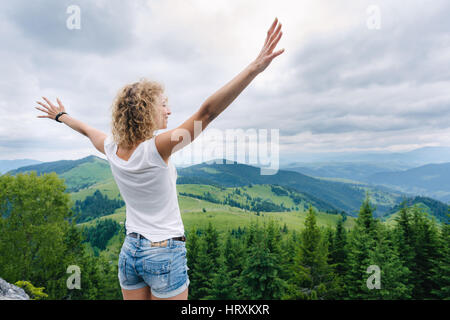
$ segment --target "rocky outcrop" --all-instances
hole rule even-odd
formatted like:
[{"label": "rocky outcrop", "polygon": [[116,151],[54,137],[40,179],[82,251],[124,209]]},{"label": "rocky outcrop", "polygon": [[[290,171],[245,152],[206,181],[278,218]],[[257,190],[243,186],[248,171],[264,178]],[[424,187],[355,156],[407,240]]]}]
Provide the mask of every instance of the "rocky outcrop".
[{"label": "rocky outcrop", "polygon": [[10,284],[1,278],[0,279],[0,300],[30,300],[29,296],[27,295],[23,289],[14,285]]}]

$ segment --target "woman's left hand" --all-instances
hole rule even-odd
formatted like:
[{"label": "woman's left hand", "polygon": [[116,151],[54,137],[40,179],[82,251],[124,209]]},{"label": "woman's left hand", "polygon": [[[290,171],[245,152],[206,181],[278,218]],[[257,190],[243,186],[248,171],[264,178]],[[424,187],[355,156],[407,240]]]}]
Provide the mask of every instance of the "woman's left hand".
[{"label": "woman's left hand", "polygon": [[61,112],[66,111],[65,108],[59,99],[57,98],[58,107],[52,104],[46,97],[42,97],[46,102],[47,104],[42,103],[38,101],[36,102],[45,108],[45,110],[41,108],[37,107],[34,107],[37,109],[43,112],[47,113],[47,115],[36,116],[39,118],[49,118],[55,120],[56,120],[56,115]]}]

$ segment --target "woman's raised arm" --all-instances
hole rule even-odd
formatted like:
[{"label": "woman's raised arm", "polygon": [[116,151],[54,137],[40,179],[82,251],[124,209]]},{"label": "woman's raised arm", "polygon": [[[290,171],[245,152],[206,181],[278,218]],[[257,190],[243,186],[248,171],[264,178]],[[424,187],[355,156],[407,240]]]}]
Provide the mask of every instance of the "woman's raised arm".
[{"label": "woman's raised arm", "polygon": [[204,104],[208,107],[207,113],[211,115],[212,119],[216,117],[235,100],[235,99],[248,85],[258,74],[265,70],[274,58],[284,52],[284,49],[274,52],[273,51],[281,38],[282,34],[281,29],[281,22],[279,25],[277,17],[268,31],[266,39],[263,47],[257,58],[243,71],[232,80],[207,99]]},{"label": "woman's raised arm", "polygon": [[200,132],[204,130],[209,124],[213,120],[229,106],[259,73],[265,70],[275,57],[284,52],[284,49],[274,52],[275,48],[282,36],[281,28],[282,24],[278,24],[278,19],[276,18],[268,31],[263,48],[255,60],[229,82],[208,98],[205,101],[197,112],[177,128],[168,131],[158,135],[155,139],[156,146],[162,158],[167,162],[171,154],[184,147],[193,141],[197,137],[199,132],[194,131],[196,121],[200,122],[196,127],[201,128]]},{"label": "woman's raised arm", "polygon": [[[104,146],[104,140],[106,139],[107,135],[101,131],[86,124],[72,117],[66,113],[60,115],[58,119],[60,122],[65,124],[74,130],[80,133],[89,138],[96,149],[105,155]],[[47,115],[42,115],[36,117],[40,118],[48,118],[56,121],[56,117],[59,113],[67,111],[64,106],[58,98],[57,100],[58,106],[54,105],[50,100],[45,97],[41,97],[45,100],[46,104],[38,101],[36,102],[46,109],[35,107],[35,108],[43,112],[47,113]]]}]

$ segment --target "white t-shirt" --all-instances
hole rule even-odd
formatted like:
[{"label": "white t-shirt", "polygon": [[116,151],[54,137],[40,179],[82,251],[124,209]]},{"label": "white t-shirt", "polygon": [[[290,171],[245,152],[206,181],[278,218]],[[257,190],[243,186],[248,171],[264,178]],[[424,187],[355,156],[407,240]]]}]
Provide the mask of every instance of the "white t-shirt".
[{"label": "white t-shirt", "polygon": [[179,208],[176,187],[177,172],[175,167],[169,159],[168,166],[164,161],[156,148],[154,137],[139,144],[127,162],[117,156],[117,144],[113,141],[112,136],[108,135],[104,143],[105,153],[111,168],[114,179],[126,204],[126,233],[137,232],[153,242],[157,242],[167,239],[184,235],[184,228]]}]

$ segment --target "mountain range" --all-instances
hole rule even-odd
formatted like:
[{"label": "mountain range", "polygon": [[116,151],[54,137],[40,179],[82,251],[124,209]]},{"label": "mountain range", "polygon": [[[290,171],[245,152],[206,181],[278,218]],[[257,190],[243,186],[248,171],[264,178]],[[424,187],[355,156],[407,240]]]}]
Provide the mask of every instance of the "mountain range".
[{"label": "mountain range", "polygon": [[285,170],[292,170],[316,178],[339,178],[345,181],[361,182],[370,185],[385,186],[393,190],[412,195],[421,195],[431,197],[446,203],[450,203],[450,163],[428,164],[413,168],[405,169],[401,169],[385,164],[376,164],[356,162],[331,162],[327,163],[307,163],[300,167],[293,167]]},{"label": "mountain range", "polygon": [[286,169],[296,167],[303,167],[307,164],[313,163],[318,164],[326,162],[346,162],[368,164],[386,166],[395,170],[403,170],[424,165],[431,163],[441,163],[450,162],[450,147],[438,147],[428,146],[405,152],[379,152],[375,151],[371,152],[335,152],[313,153],[304,153],[292,155],[284,155],[280,159],[280,167]]},{"label": "mountain range", "polygon": [[[227,187],[240,187],[254,184],[263,185],[278,185],[302,194],[305,199],[326,211],[345,212],[351,216],[357,216],[361,204],[368,191],[371,201],[376,207],[375,216],[384,216],[388,213],[406,197],[411,196],[398,189],[391,188],[393,182],[398,181],[394,172],[375,173],[371,175],[373,180],[380,179],[382,184],[391,183],[386,186],[376,185],[362,181],[353,181],[342,179],[317,178],[299,172],[284,170],[280,170],[274,175],[260,175],[260,168],[234,162],[230,164],[217,160],[212,163],[203,163],[185,168],[178,168],[178,185],[187,184],[197,184]],[[91,186],[113,180],[112,174],[107,161],[95,156],[91,156],[76,160],[63,160],[30,165],[18,168],[8,172],[13,175],[22,172],[35,171],[39,174],[55,172],[66,181],[69,192],[75,192]],[[441,185],[449,190],[445,180],[447,176],[440,177],[436,172],[448,169],[448,164],[432,165],[428,170],[420,169],[405,173],[406,176],[415,175],[417,181],[425,175],[431,184],[424,185],[430,188],[434,186],[431,180],[441,181]],[[420,185],[421,182],[404,182],[405,188],[408,183],[412,186]],[[388,173],[393,174],[391,179],[385,178]]]},{"label": "mountain range", "polygon": [[37,164],[42,163],[41,161],[30,159],[18,159],[14,160],[0,160],[0,174],[2,174],[15,169],[25,166]]}]

